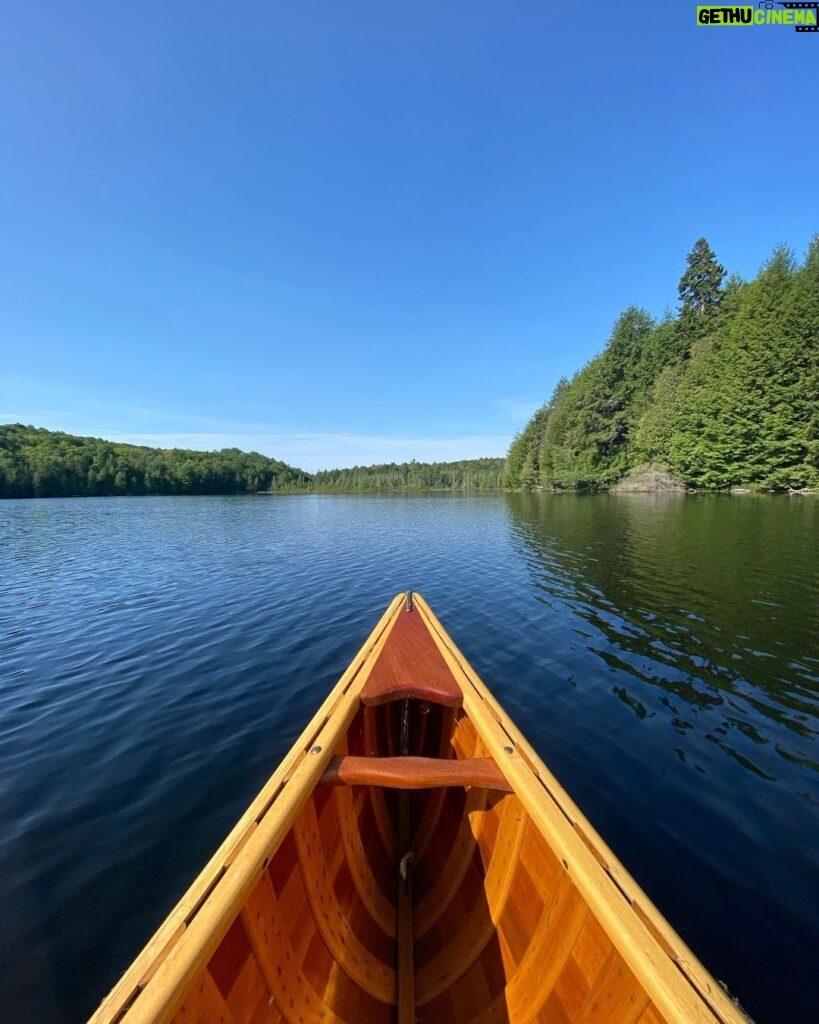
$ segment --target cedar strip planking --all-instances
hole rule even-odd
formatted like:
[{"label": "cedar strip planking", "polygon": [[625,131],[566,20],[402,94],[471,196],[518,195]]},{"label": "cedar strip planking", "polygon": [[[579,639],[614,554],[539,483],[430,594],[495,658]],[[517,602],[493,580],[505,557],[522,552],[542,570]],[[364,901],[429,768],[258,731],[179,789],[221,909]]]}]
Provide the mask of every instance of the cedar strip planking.
[{"label": "cedar strip planking", "polygon": [[[339,833],[348,867],[360,899],[372,918],[389,938],[395,938],[396,932],[394,903],[382,891],[377,881],[370,859],[366,853],[355,810],[356,795],[346,787],[339,787],[333,792],[339,821]],[[358,800],[367,798],[362,795]]]},{"label": "cedar strip planking", "polygon": [[372,955],[352,928],[350,917],[340,906],[333,884],[334,877],[326,869],[331,865],[331,857],[343,863],[343,852],[340,857],[332,856],[341,850],[338,844],[331,852],[323,849],[313,802],[309,798],[293,827],[299,866],[312,915],[322,937],[333,958],[358,986],[382,1002],[390,1003],[395,1001],[396,978],[394,969]]},{"label": "cedar strip planking", "polygon": [[275,1005],[275,1001],[266,986],[259,970],[258,964],[252,954],[248,956],[234,985],[226,998],[226,1002],[237,1022],[253,1022],[253,1024],[277,1024],[283,1019]]},{"label": "cedar strip planking", "polygon": [[449,855],[443,867],[436,877],[434,886],[416,907],[414,920],[416,938],[423,936],[438,920],[460,888],[468,868],[473,859],[476,846],[476,838],[473,834],[473,816],[478,817],[485,808],[487,796],[486,789],[472,788],[467,795],[463,814],[460,820],[458,832],[449,850]]},{"label": "cedar strip planking", "polygon": [[609,1021],[616,1021],[620,1024],[636,1024],[649,1002],[649,998],[632,973],[625,965],[622,956],[612,947],[612,951],[587,997],[584,1005],[578,1016],[571,1018],[579,1024],[604,1024]]},{"label": "cedar strip planking", "polygon": [[[488,749],[512,784],[552,854],[559,858],[608,934],[614,937],[624,958],[649,993],[656,1010],[673,1024],[747,1024],[747,1017],[728,997],[644,894],[536,754],[455,645],[425,601],[415,593],[415,605],[429,627],[439,649],[464,695],[464,711],[473,721]],[[630,905],[634,897],[676,954],[671,960]],[[586,836],[600,852],[608,867],[605,870],[572,826],[579,821]]]},{"label": "cedar strip planking", "polygon": [[[412,613],[397,608],[398,597],[329,699],[195,885],[100,1010],[102,1024],[225,1024],[395,1024],[399,1001],[396,964],[397,866],[401,852],[413,847],[415,907],[405,891],[403,922],[411,927],[412,980],[402,991],[417,996],[415,1009],[407,1002],[399,1018],[431,1024],[692,1024],[736,1024],[743,1019],[643,894],[559,786],[454,646],[421,597]],[[398,697],[408,698],[410,736],[397,757],[401,709]],[[431,687],[449,689],[451,703],[427,703]],[[504,787],[487,788],[487,772]],[[324,771],[333,784],[321,786]]]},{"label": "cedar strip planking", "polygon": [[472,907],[458,932],[436,957],[427,963],[418,971],[416,996],[419,1006],[429,1001],[463,975],[482,952],[494,934],[494,923],[500,916],[508,896],[528,819],[527,815],[515,798],[510,796],[505,802],[503,817],[491,861],[486,872],[483,898],[479,898]]},{"label": "cedar strip planking", "polygon": [[295,959],[287,938],[287,928],[284,922],[268,875],[264,874],[248,898],[241,912],[242,919],[250,944],[264,980],[286,1020],[291,1021],[301,1016],[305,1022],[323,1020],[330,1024],[346,1024],[345,1020],[330,1009],[308,983]]},{"label": "cedar strip planking", "polygon": [[505,1020],[529,1020],[538,1013],[551,994],[564,967],[570,956],[576,940],[588,916],[588,909],[568,879],[564,876],[540,916],[528,948],[514,975],[508,983],[504,994],[498,998],[475,1019],[474,1024],[490,1024]]}]

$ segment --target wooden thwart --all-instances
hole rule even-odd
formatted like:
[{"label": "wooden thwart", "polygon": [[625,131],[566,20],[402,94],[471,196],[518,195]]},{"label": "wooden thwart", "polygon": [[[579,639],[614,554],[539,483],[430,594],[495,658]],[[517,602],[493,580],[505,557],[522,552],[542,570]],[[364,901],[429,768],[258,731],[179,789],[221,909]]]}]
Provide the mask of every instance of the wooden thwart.
[{"label": "wooden thwart", "polygon": [[430,789],[452,786],[474,786],[511,793],[512,787],[491,757],[451,760],[413,756],[377,757],[344,756],[332,758],[321,779],[321,785],[364,785],[403,790]]},{"label": "wooden thwart", "polygon": [[90,1024],[371,1024],[530,1024],[538,1019],[573,1024],[748,1024],[623,868],[476,675],[421,597],[399,595],[301,737],[186,895],[100,1008]]}]

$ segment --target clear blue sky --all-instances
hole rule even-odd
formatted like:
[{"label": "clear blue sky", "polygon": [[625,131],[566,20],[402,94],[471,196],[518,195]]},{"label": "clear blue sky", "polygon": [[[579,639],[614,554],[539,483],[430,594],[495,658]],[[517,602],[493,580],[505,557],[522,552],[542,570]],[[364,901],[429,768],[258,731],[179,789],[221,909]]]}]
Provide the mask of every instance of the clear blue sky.
[{"label": "clear blue sky", "polygon": [[819,224],[819,132],[816,118],[819,36],[787,28],[698,28],[694,2],[612,4],[520,2],[209,2],[5,0],[0,31],[0,419],[161,445],[256,448],[309,469],[393,459],[498,455],[563,373],[570,375],[605,345],[613,320],[631,302],[657,315],[674,303],[686,252],[703,233],[729,269],[751,277],[779,241],[802,253]]}]

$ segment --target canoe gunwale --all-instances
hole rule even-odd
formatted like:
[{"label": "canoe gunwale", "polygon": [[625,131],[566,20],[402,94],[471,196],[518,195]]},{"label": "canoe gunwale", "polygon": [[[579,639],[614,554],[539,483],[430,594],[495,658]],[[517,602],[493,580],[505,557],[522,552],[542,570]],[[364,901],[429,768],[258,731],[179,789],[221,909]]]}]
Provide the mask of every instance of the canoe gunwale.
[{"label": "canoe gunwale", "polygon": [[[88,1024],[167,1024],[179,1008],[190,985],[205,967],[316,787],[347,781],[332,772],[339,762],[339,748],[358,711],[364,707],[362,692],[405,606],[407,594],[396,595],[367,640],[284,759],[189,888],[91,1018]],[[462,709],[444,708],[451,720],[468,717],[481,738],[481,752],[494,761],[493,771],[506,791],[514,794],[573,884],[667,1024],[748,1024],[748,1020],[691,952],[593,828],[468,663],[421,595],[414,593],[411,612],[425,623],[435,646],[463,694]],[[390,757],[377,761],[436,761],[432,758]],[[471,769],[446,768],[451,780]],[[348,765],[363,759],[351,757]]]},{"label": "canoe gunwale", "polygon": [[284,838],[298,812],[327,767],[336,747],[358,709],[359,695],[403,605],[404,593],[395,597],[365,643],[262,790],[138,956],[91,1017],[88,1024],[158,1024],[169,1020],[180,1005],[186,986],[205,965],[223,937],[250,890],[254,886]]},{"label": "canoe gunwale", "polygon": [[539,757],[468,662],[420,594],[414,594],[415,606],[426,621],[435,641],[464,692],[463,707],[495,761],[594,914],[613,939],[626,962],[669,1024],[723,1024],[749,1024],[749,1018],[728,996],[642,890]]}]

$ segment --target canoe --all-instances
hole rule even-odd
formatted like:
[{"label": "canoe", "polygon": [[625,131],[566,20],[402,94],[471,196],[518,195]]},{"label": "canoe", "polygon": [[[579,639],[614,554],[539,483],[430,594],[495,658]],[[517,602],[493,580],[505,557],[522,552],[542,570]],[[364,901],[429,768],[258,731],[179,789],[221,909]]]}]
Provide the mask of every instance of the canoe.
[{"label": "canoe", "polygon": [[540,1021],[555,1024],[747,1024],[747,1018],[679,938],[578,809],[463,657],[423,599],[410,593],[397,595],[364,645],[284,760],[167,919],[91,1018],[92,1024],[362,1024],[447,1024]]}]

